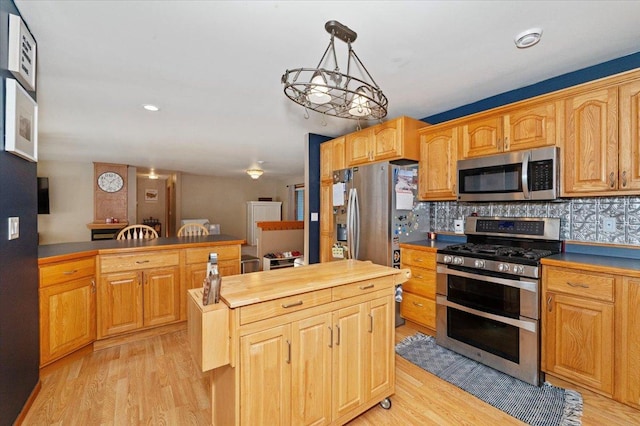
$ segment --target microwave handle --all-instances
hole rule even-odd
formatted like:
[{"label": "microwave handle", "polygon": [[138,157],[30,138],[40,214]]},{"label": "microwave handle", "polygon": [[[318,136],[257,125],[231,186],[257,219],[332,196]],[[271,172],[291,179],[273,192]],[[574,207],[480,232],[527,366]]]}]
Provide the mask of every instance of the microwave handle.
[{"label": "microwave handle", "polygon": [[530,199],[530,192],[528,186],[528,182],[529,178],[528,175],[529,167],[529,163],[531,155],[530,150],[524,153],[522,164],[522,168],[521,181],[523,194],[525,199]]}]

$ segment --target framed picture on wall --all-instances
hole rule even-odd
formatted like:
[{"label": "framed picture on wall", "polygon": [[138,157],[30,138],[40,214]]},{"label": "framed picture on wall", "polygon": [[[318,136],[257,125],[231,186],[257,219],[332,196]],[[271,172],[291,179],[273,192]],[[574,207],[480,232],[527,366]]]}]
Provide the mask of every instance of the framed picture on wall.
[{"label": "framed picture on wall", "polygon": [[5,122],[5,150],[33,162],[37,162],[37,130],[38,108],[36,103],[20,85],[16,80],[7,78],[6,81],[6,105],[5,109],[6,113]]},{"label": "framed picture on wall", "polygon": [[157,202],[158,200],[158,190],[156,189],[145,189],[145,202]]},{"label": "framed picture on wall", "polygon": [[8,68],[22,85],[27,89],[33,91],[36,87],[36,44],[35,40],[20,17],[17,15],[9,14],[9,33]]}]

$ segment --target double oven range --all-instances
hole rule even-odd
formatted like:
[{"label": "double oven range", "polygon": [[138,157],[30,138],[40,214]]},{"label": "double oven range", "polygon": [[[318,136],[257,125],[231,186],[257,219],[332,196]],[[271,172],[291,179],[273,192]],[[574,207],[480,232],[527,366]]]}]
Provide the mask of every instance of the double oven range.
[{"label": "double oven range", "polygon": [[437,333],[436,341],[440,345],[536,386],[541,384],[540,359],[540,258],[561,252],[559,218],[505,218],[472,216],[467,218],[465,229],[467,243],[448,246],[437,251],[437,295],[436,299]]}]

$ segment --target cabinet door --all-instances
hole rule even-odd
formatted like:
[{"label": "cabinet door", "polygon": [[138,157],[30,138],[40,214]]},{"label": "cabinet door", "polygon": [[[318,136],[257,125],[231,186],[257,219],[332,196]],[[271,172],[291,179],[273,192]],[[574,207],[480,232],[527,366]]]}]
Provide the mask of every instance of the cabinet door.
[{"label": "cabinet door", "polygon": [[640,308],[640,280],[636,278],[624,278],[623,283],[623,290],[621,299],[621,344],[619,348],[621,361],[620,377],[621,379],[621,396],[624,403],[640,408]]},{"label": "cabinet door", "polygon": [[508,113],[503,116],[503,139],[504,151],[513,151],[548,146],[552,146],[556,144],[556,106],[554,102],[543,104],[523,107]]},{"label": "cabinet door", "polygon": [[332,141],[332,170],[340,170],[346,168],[345,149],[345,136],[337,138]]},{"label": "cabinet door", "polygon": [[70,353],[94,341],[96,337],[95,290],[95,281],[93,277],[89,277],[65,283],[42,288],[39,293],[40,299],[40,362],[41,366]]},{"label": "cabinet door", "polygon": [[320,144],[320,181],[323,182],[328,181],[332,181],[333,176],[333,172],[332,149],[332,141],[328,141]]},{"label": "cabinet door", "polygon": [[458,138],[459,127],[455,127],[432,132],[425,132],[420,137],[419,189],[420,198],[424,200],[451,200],[456,198],[456,193],[455,189],[456,181],[456,170]]},{"label": "cabinet door", "polygon": [[617,189],[618,163],[618,149],[617,88],[613,87],[580,94],[565,100],[565,143],[562,155],[561,169],[564,170],[564,180],[563,195],[578,195],[586,193],[609,191]]},{"label": "cabinet door", "polygon": [[640,189],[640,80],[621,86],[619,91],[620,99],[619,160],[619,189],[626,190],[635,190]]},{"label": "cabinet door", "polygon": [[364,327],[365,308],[364,303],[346,308],[341,309],[333,314],[334,333],[333,360],[332,374],[333,378],[333,419],[337,418],[365,402],[365,379],[364,375],[366,342],[363,337],[366,332]]},{"label": "cabinet door", "polygon": [[143,318],[141,272],[133,271],[129,272],[104,274],[100,280],[98,294],[98,338],[138,329],[143,326]]},{"label": "cabinet door", "polygon": [[284,325],[241,337],[240,360],[240,425],[291,425],[291,346],[290,325]]},{"label": "cabinet door", "polygon": [[291,397],[292,409],[292,425],[325,425],[331,423],[331,314],[327,313],[292,323],[292,393]]},{"label": "cabinet door", "polygon": [[403,151],[402,124],[402,120],[396,119],[377,125],[372,128],[372,142],[371,146],[374,161],[393,159],[402,157]]},{"label": "cabinet door", "polygon": [[179,268],[167,268],[144,271],[144,326],[159,325],[179,320],[180,309],[179,300]]},{"label": "cabinet door", "polygon": [[546,309],[544,320],[543,350],[545,354],[546,371],[560,376],[611,396],[613,391],[614,349],[614,311],[613,304],[547,292]]},{"label": "cabinet door", "polygon": [[198,264],[186,265],[186,290],[203,287],[203,283],[206,276],[207,268],[207,263],[202,263]]},{"label": "cabinet door", "polygon": [[477,157],[503,152],[501,125],[501,117],[492,117],[471,121],[463,126],[462,154],[463,158]]},{"label": "cabinet door", "polygon": [[332,184],[327,183],[323,183],[320,188],[320,262],[332,261],[331,249],[334,243],[334,234],[333,230],[334,224],[332,194]]},{"label": "cabinet door", "polygon": [[394,349],[395,317],[394,300],[392,296],[388,296],[371,301],[367,304],[368,312],[367,338],[365,339],[367,346],[365,350],[366,362],[365,384],[367,393],[365,399],[369,400],[376,398],[383,399],[394,391],[395,377],[395,353]]},{"label": "cabinet door", "polygon": [[368,163],[372,160],[371,145],[372,133],[370,129],[364,129],[364,130],[346,135],[345,139],[346,149],[346,156],[347,168],[356,165]]}]

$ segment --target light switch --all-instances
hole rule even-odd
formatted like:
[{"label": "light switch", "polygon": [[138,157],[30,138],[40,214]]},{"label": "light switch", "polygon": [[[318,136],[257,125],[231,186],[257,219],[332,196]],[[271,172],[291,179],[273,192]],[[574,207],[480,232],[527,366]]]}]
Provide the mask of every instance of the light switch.
[{"label": "light switch", "polygon": [[318,213],[316,212],[312,212],[311,215],[311,221],[313,222],[317,222],[318,220]]},{"label": "light switch", "polygon": [[8,235],[9,235],[8,239],[11,240],[19,238],[19,217],[9,217],[8,226]]}]

